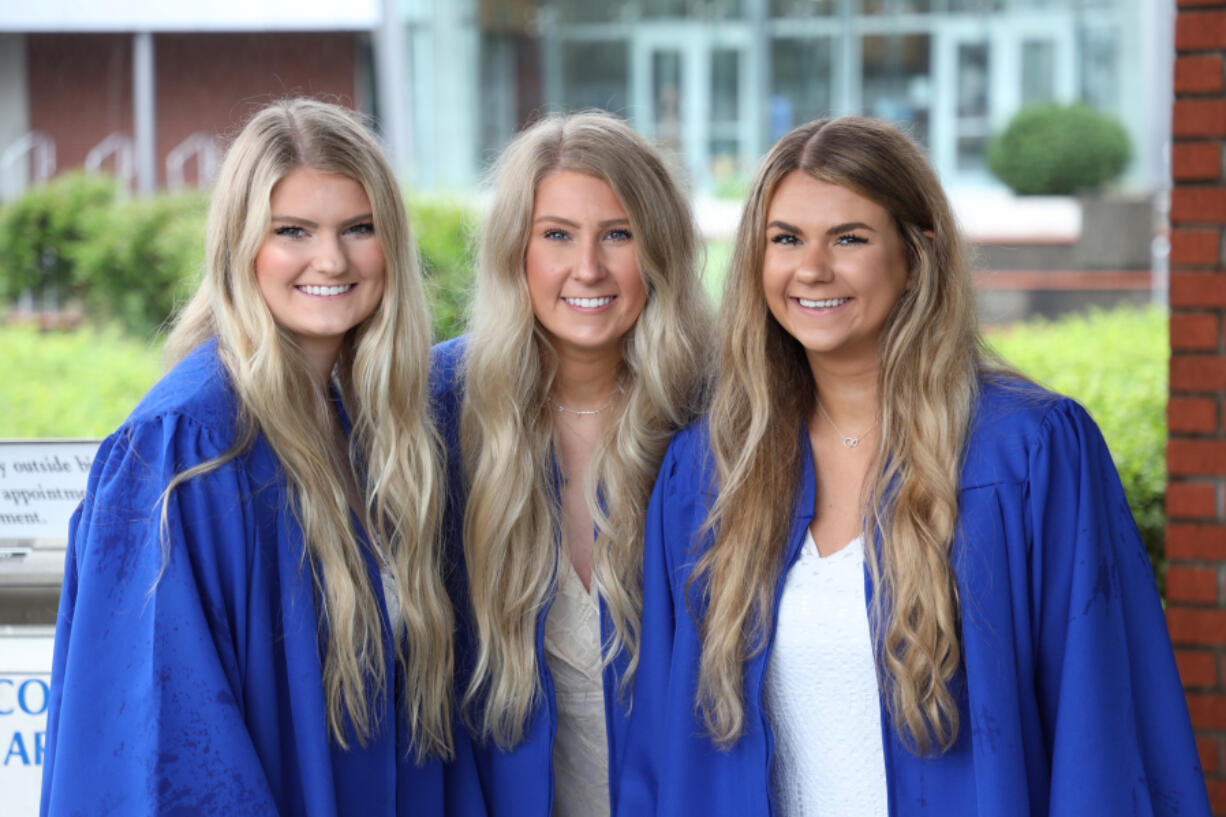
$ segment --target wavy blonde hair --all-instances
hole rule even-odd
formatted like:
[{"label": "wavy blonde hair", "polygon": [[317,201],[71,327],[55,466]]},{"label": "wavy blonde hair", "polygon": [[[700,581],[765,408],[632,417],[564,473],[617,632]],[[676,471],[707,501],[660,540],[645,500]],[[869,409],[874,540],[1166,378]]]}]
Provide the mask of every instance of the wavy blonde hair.
[{"label": "wavy blonde hair", "polygon": [[870,610],[878,667],[894,726],[913,752],[949,749],[956,737],[960,720],[950,684],[961,662],[959,602],[949,554],[958,512],[957,486],[980,371],[989,363],[977,328],[976,305],[965,253],[948,201],[922,152],[898,130],[870,119],[849,117],[811,122],[786,134],[767,156],[753,183],[739,228],[724,297],[721,324],[721,368],[710,415],[710,439],[717,469],[718,491],[706,524],[715,541],[698,563],[691,581],[702,580],[706,602],[702,620],[702,654],[696,707],[716,743],[730,746],[744,729],[743,665],[762,648],[773,627],[774,597],[783,562],[803,456],[801,434],[818,398],[803,347],[772,317],[765,300],[762,275],[768,205],[780,181],[794,170],[848,189],[875,202],[891,214],[903,242],[911,283],[892,311],[882,337],[879,383],[881,429],[865,523],[866,561],[875,589]]},{"label": "wavy blonde hair", "polygon": [[[239,436],[233,448],[221,458],[180,473],[167,490],[242,453],[262,434],[276,454],[288,481],[320,607],[319,627],[327,646],[322,675],[331,733],[340,746],[347,746],[346,721],[364,745],[379,723],[368,702],[386,688],[380,608],[351,520],[344,475],[362,487],[368,537],[385,570],[391,573],[401,615],[401,628],[391,636],[403,675],[402,705],[419,757],[451,755],[453,612],[443,582],[438,530],[443,492],[438,437],[429,412],[426,363],[430,339],[429,321],[404,205],[395,177],[371,133],[350,110],[305,98],[274,103],[255,115],[234,141],[221,168],[209,211],[204,279],[167,340],[166,359],[172,365],[209,338],[216,338],[219,358],[227,370],[239,404]],[[385,260],[385,290],[376,311],[347,334],[332,377],[353,426],[346,455],[331,445],[336,417],[329,395],[314,381],[299,345],[274,320],[255,281],[254,260],[270,226],[270,198],[275,184],[298,167],[341,175],[359,182],[370,200],[375,229]]]},{"label": "wavy blonde hair", "polygon": [[520,742],[527,718],[542,692],[535,635],[539,614],[553,593],[559,549],[560,508],[554,481],[553,447],[554,418],[546,403],[557,368],[557,355],[534,315],[525,278],[524,262],[537,186],[549,174],[563,170],[577,171],[607,181],[628,214],[639,266],[648,290],[647,302],[633,329],[624,336],[613,418],[591,458],[586,500],[597,530],[593,578],[613,624],[612,639],[603,646],[606,660],[624,649],[629,665],[619,684],[623,693],[637,663],[641,604],[641,550],[646,509],[656,474],[672,434],[701,411],[708,381],[711,322],[708,303],[696,272],[697,242],[690,205],[658,154],[622,120],[602,112],[546,118],[517,136],[494,167],[495,190],[492,208],[481,237],[474,301],[465,364],[466,392],[460,421],[468,492],[462,532],[477,639],[475,662],[464,703],[475,711],[476,731],[505,748]]}]

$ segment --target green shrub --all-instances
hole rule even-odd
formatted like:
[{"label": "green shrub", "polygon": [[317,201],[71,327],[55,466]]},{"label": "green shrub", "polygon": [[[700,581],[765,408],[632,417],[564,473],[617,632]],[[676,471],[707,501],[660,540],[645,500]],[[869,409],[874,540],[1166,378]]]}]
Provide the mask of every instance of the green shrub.
[{"label": "green shrub", "polygon": [[1120,175],[1129,162],[1131,150],[1127,133],[1114,118],[1082,104],[1064,106],[1052,103],[1025,108],[1016,113],[1003,132],[991,140],[987,152],[987,162],[993,174],[1015,192],[1024,195],[1065,195],[1099,189]]},{"label": "green shrub", "polygon": [[79,248],[95,239],[89,223],[93,215],[111,205],[116,200],[117,186],[110,176],[69,173],[34,188],[0,210],[0,295],[11,301],[27,291],[39,296],[56,297],[62,301],[83,295],[85,284],[79,279],[76,260]]},{"label": "green shrub", "polygon": [[208,199],[204,193],[195,192],[128,200],[114,207],[96,210],[88,221],[93,238],[76,252],[78,276],[85,289],[85,300],[95,320],[117,321],[131,333],[150,338],[173,313],[177,304],[190,294],[203,267],[205,223]]},{"label": "green shrub", "polygon": [[415,199],[409,205],[411,227],[422,261],[422,271],[429,300],[435,339],[439,341],[455,337],[463,331],[473,282],[473,258],[471,238],[474,230],[475,214],[466,206],[455,201]]},{"label": "green shrub", "polygon": [[1159,575],[1164,551],[1164,514],[1167,377],[1169,354],[1168,315],[1158,307],[1141,310],[1123,308],[1064,318],[1055,322],[1037,322],[990,333],[989,342],[1007,361],[1044,386],[1072,397],[1084,405],[1099,425],[1110,450],[1146,547]]}]

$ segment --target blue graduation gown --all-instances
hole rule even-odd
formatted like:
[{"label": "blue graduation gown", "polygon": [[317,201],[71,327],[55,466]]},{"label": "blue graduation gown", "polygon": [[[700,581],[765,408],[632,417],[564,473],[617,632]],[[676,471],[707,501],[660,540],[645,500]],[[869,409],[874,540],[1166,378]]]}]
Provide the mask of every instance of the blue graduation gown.
[{"label": "blue graduation gown", "polygon": [[[1104,441],[1081,406],[1030,386],[985,384],[975,414],[959,491],[959,518],[952,555],[961,604],[964,667],[954,682],[962,722],[955,747],[938,757],[918,758],[904,747],[882,708],[884,756],[890,815],[946,817],[1118,817],[1122,815],[1210,815],[1189,719],[1150,566]],[[728,751],[717,750],[694,713],[701,642],[693,610],[701,610],[700,587],[685,589],[699,552],[710,546],[710,537],[697,538],[709,505],[713,467],[706,426],[698,423],[675,438],[662,467],[650,507],[646,534],[642,649],[619,784],[618,815],[689,815],[750,817],[773,814],[769,772],[774,743],[761,701],[770,644],[744,666],[745,732]],[[785,562],[775,593],[776,604],[814,513],[815,477],[807,437],[802,437],[803,466]]]},{"label": "blue graduation gown", "polygon": [[[42,800],[43,815],[111,814],[252,815],[417,815],[433,817],[444,813],[444,783],[439,761],[420,762],[407,754],[409,729],[395,707],[400,682],[393,680],[370,702],[379,727],[364,747],[351,736],[346,751],[329,736],[321,666],[323,642],[312,580],[284,474],[263,436],[234,460],[178,486],[168,497],[165,567],[158,509],[163,491],[174,474],[228,452],[236,434],[236,399],[212,341],[197,349],[156,385],[120,429],[103,442],[93,463],[86,498],[72,517],[54,652]],[[385,678],[397,679],[392,643],[384,628]],[[375,592],[382,593],[377,565],[366,553]]]},{"label": "blue graduation gown", "polygon": [[[539,612],[536,628],[536,654],[543,695],[528,717],[523,740],[511,750],[502,750],[492,742],[472,738],[472,751],[488,815],[492,817],[548,817],[552,814],[554,786],[552,753],[558,718],[552,677],[544,659],[544,632],[549,602]],[[462,526],[466,497],[459,429],[464,387],[463,357],[468,338],[461,337],[434,346],[431,358],[432,395],[438,427],[448,453],[448,499],[444,525],[453,563],[463,565]],[[620,654],[604,669],[604,699],[611,782],[616,778],[617,748],[627,723],[624,695],[620,701],[616,685],[626,662]],[[452,589],[458,624],[458,681],[461,692],[465,688],[475,656],[475,629],[471,617],[465,574],[461,566],[453,580]],[[602,600],[601,605],[602,640],[608,638],[612,627]],[[617,798],[611,784],[611,798]]]}]

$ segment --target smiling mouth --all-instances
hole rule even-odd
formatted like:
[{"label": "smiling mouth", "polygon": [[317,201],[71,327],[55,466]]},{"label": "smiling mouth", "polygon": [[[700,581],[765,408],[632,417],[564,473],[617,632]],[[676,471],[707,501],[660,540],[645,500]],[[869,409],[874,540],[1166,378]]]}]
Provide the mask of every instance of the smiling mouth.
[{"label": "smiling mouth", "polygon": [[818,300],[813,300],[797,297],[796,300],[802,307],[809,309],[827,309],[837,307],[851,300],[850,297],[837,298]]},{"label": "smiling mouth", "polygon": [[604,296],[600,297],[581,298],[569,297],[564,297],[561,299],[570,305],[582,308],[596,308],[605,306],[611,303],[615,300],[616,296]]},{"label": "smiling mouth", "polygon": [[350,284],[336,285],[330,286],[308,285],[300,285],[295,288],[309,295],[322,296],[334,296],[346,293],[357,284]]}]

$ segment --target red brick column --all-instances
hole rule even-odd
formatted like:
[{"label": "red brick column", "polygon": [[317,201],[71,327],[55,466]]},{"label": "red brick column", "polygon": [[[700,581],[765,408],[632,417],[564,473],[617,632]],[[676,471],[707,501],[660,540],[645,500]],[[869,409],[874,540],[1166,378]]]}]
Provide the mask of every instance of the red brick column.
[{"label": "red brick column", "polygon": [[1223,427],[1226,398],[1226,267],[1223,261],[1223,232],[1226,227],[1226,176],[1223,172],[1223,149],[1226,145],[1226,101],[1223,97],[1226,48],[1226,2],[1222,0],[1180,0],[1176,18],[1172,166],[1174,184],[1171,205],[1171,344],[1167,507],[1167,617],[1188,701],[1214,815],[1226,815],[1226,517],[1226,434]]}]

